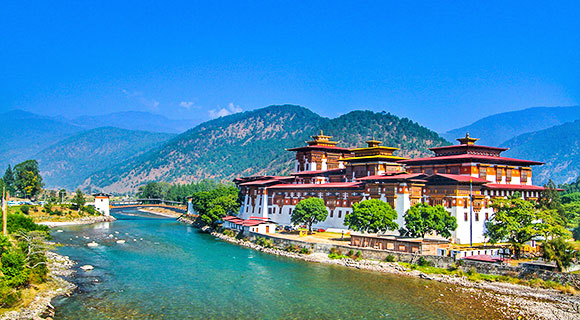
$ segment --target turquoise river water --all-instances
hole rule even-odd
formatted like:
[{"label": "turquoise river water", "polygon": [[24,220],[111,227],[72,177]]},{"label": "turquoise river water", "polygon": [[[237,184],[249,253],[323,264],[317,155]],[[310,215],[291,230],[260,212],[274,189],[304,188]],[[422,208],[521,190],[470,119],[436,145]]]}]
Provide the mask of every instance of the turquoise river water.
[{"label": "turquoise river water", "polygon": [[[70,297],[61,297],[52,301],[56,308],[56,319],[493,319],[499,317],[493,305],[474,298],[464,291],[435,282],[412,278],[350,269],[343,267],[307,262],[266,254],[218,240],[174,219],[161,218],[134,211],[127,211],[115,215],[118,221],[91,225],[62,227],[52,231],[54,241],[61,244],[57,251],[78,262],[76,274],[72,279],[80,288]],[[78,267],[87,264],[93,265],[95,270],[84,272]],[[94,240],[99,243],[99,247],[87,247],[87,243]],[[115,238],[126,240],[125,244],[117,244]]]}]

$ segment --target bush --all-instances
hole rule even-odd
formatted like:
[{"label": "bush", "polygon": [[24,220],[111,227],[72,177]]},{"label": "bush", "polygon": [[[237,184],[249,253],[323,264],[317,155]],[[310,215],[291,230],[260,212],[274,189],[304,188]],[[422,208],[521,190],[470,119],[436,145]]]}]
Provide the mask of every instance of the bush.
[{"label": "bush", "polygon": [[33,222],[32,218],[19,214],[8,214],[7,221],[7,227],[9,233],[14,233],[20,231],[26,232],[33,231],[48,231],[49,227],[44,225],[40,225]]},{"label": "bush", "polygon": [[261,237],[257,237],[255,242],[256,244],[266,248],[272,248],[274,247],[273,240],[271,240]]},{"label": "bush", "polygon": [[230,229],[224,229],[222,230],[222,234],[223,234],[230,237],[235,237],[236,235],[234,231]]},{"label": "bush", "polygon": [[306,248],[307,247],[303,247],[300,249],[300,253],[303,254],[309,254],[311,253],[310,249]]},{"label": "bush", "polygon": [[28,283],[29,277],[29,271],[25,265],[25,257],[22,253],[12,250],[3,253],[1,257],[2,266],[1,269],[2,272],[7,285],[13,287],[19,287],[23,285]]},{"label": "bush", "polygon": [[420,257],[417,264],[422,267],[425,267],[432,266],[432,263],[428,261],[428,260],[423,257]]},{"label": "bush", "polygon": [[477,273],[475,267],[471,267],[467,272],[468,275],[471,276],[476,274]]},{"label": "bush", "polygon": [[44,207],[44,211],[49,214],[52,214],[52,203],[48,202],[50,203],[46,203],[43,207]]},{"label": "bush", "polygon": [[385,259],[386,262],[395,262],[396,260],[395,256],[391,255],[388,255]]},{"label": "bush", "polygon": [[91,205],[87,206],[84,206],[81,210],[91,215],[100,215],[101,213],[95,209],[96,208]]},{"label": "bush", "polygon": [[18,304],[21,300],[21,293],[15,289],[10,287],[5,284],[0,284],[0,307],[5,308],[9,308],[14,306]]},{"label": "bush", "polygon": [[22,205],[20,208],[20,210],[23,214],[28,215],[30,210],[30,207],[27,205]]},{"label": "bush", "polygon": [[300,250],[300,249],[297,245],[291,244],[288,246],[287,246],[285,250],[288,252],[299,252]]}]

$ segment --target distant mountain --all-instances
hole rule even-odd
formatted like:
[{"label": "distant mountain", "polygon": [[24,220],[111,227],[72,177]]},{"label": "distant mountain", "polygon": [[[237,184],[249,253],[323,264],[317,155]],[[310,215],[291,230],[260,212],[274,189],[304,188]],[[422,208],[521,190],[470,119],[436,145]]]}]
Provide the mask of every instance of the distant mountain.
[{"label": "distant mountain", "polygon": [[94,116],[83,116],[75,118],[71,122],[84,128],[114,127],[131,130],[139,130],[152,132],[181,133],[193,128],[200,121],[188,119],[176,120],[169,119],[162,115],[147,112],[131,111]]},{"label": "distant mountain", "polygon": [[480,138],[479,144],[493,146],[497,146],[505,142],[510,139],[522,134],[545,129],[580,119],[580,106],[573,106],[569,107],[536,107],[517,111],[501,113],[486,117],[473,123],[474,124],[446,132],[442,136],[450,141],[454,141],[456,138],[464,136],[466,132],[470,132],[470,136]]},{"label": "distant mountain", "polygon": [[105,169],[157,147],[176,135],[172,134],[128,130],[110,127],[103,127],[96,129],[88,130],[65,139],[41,151],[32,158],[38,159],[42,177],[47,187],[53,188],[58,187],[72,189],[80,185],[89,174]]},{"label": "distant mountain", "polygon": [[88,177],[83,186],[95,186],[111,192],[121,192],[133,190],[147,181],[185,182],[207,178],[213,178],[230,182],[234,177],[258,174],[288,174],[293,167],[294,154],[284,149],[302,145],[321,129],[341,142],[342,147],[363,146],[365,141],[371,138],[382,139],[385,146],[403,147],[399,154],[405,156],[420,156],[429,154],[428,147],[445,145],[449,143],[437,134],[407,119],[402,119],[387,113],[375,113],[368,111],[355,111],[334,119],[324,118],[303,107],[288,105],[269,107],[228,116],[206,122],[172,139],[161,147]]},{"label": "distant mountain", "polygon": [[9,163],[13,165],[24,160],[29,159],[41,150],[52,144],[83,130],[81,127],[62,121],[50,117],[38,115],[20,110],[15,110],[0,114],[0,136],[2,140],[0,144],[0,173],[2,174]]},{"label": "distant mountain", "polygon": [[557,183],[562,183],[575,181],[580,174],[580,121],[576,121],[552,127],[547,129],[520,135],[504,143],[502,146],[511,148],[503,154],[511,157],[534,160],[545,162],[545,165],[540,166],[533,168],[533,180],[534,184],[545,184],[550,178]]}]

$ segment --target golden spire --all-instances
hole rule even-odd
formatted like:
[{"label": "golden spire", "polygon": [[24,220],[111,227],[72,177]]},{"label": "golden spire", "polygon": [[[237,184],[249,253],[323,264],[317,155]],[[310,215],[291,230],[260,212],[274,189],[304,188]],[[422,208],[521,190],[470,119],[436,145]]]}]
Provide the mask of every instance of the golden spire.
[{"label": "golden spire", "polygon": [[476,138],[472,138],[469,136],[469,132],[466,132],[466,136],[464,138],[460,138],[456,140],[460,142],[460,144],[471,145],[475,144],[475,141],[480,140]]}]

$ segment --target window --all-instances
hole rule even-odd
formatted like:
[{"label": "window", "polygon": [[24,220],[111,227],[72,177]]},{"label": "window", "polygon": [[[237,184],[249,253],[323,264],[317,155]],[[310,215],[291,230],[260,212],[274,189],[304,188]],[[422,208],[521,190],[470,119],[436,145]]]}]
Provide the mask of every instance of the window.
[{"label": "window", "polygon": [[504,169],[500,168],[496,168],[496,180],[498,183],[501,182],[502,178],[502,170]]},{"label": "window", "polygon": [[475,212],[475,221],[479,221],[479,212]]},{"label": "window", "polygon": [[464,221],[468,221],[468,214],[466,211],[464,214]]},{"label": "window", "polygon": [[334,210],[330,210],[330,216],[332,219],[333,215]]},{"label": "window", "polygon": [[341,218],[342,213],[340,209],[338,212],[338,218]]},{"label": "window", "polygon": [[489,214],[487,211],[485,214],[485,220],[489,220]]},{"label": "window", "polygon": [[528,181],[528,171],[526,171],[522,170],[521,173],[521,182],[524,183]]},{"label": "window", "polygon": [[507,182],[511,182],[512,178],[512,169],[508,169],[510,168],[506,169],[506,180]]},{"label": "window", "polygon": [[292,208],[289,208],[289,215],[292,215]]},{"label": "window", "polygon": [[485,179],[487,176],[487,172],[486,167],[480,167],[479,170],[479,177]]}]

